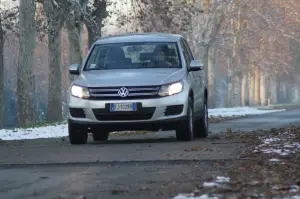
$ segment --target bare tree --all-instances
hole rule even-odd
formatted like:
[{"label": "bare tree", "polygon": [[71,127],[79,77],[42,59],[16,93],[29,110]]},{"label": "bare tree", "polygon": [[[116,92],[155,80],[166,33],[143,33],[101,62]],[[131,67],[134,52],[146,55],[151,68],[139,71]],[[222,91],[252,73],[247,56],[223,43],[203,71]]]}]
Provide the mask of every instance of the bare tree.
[{"label": "bare tree", "polygon": [[88,31],[88,42],[90,48],[96,39],[102,37],[101,32],[104,25],[103,23],[104,21],[110,14],[107,10],[107,6],[112,5],[106,0],[94,0],[89,2],[87,5],[86,10],[83,14],[83,19]]},{"label": "bare tree", "polygon": [[4,128],[3,127],[3,118],[4,96],[4,33],[2,25],[2,17],[0,13],[0,129]]},{"label": "bare tree", "polygon": [[41,1],[47,20],[47,31],[48,45],[49,61],[48,59],[49,67],[48,94],[48,102],[47,121],[51,123],[62,120],[62,98],[61,75],[61,29],[64,23],[66,14],[69,12],[68,5],[70,5],[69,1],[60,2],[62,1],[49,0]]},{"label": "bare tree", "polygon": [[76,63],[81,64],[83,60],[83,56],[82,37],[84,25],[82,18],[83,14],[85,12],[88,1],[89,0],[81,0],[80,2],[76,2],[76,1],[72,2],[72,7],[73,7],[72,11],[67,18],[66,23],[67,28],[68,32],[69,45],[70,59],[70,63]]},{"label": "bare tree", "polygon": [[34,110],[33,101],[34,89],[32,71],[34,51],[35,50],[36,40],[35,14],[36,5],[35,1],[29,0],[22,0],[20,3],[20,10],[19,29],[20,35],[19,40],[20,44],[19,53],[19,60],[17,73],[18,75],[17,91],[18,101],[18,124],[21,128],[32,124],[34,120]]},{"label": "bare tree", "polygon": [[4,100],[4,48],[5,40],[9,35],[11,33],[15,32],[18,19],[18,14],[19,10],[18,7],[14,7],[10,9],[0,8],[0,130],[3,126],[3,122]]}]

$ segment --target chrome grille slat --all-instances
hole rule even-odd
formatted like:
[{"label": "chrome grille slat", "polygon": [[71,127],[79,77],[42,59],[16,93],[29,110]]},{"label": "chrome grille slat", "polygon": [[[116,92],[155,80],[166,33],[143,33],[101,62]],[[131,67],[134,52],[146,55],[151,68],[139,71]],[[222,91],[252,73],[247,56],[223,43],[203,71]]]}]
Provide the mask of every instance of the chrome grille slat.
[{"label": "chrome grille slat", "polygon": [[[128,97],[129,96],[144,96],[151,95],[155,95],[158,93],[156,92],[149,92],[147,93],[129,93]],[[120,96],[117,94],[94,94],[91,96],[100,97],[107,97]]]},{"label": "chrome grille slat", "polygon": [[117,94],[92,94],[92,96],[99,97],[109,97],[120,96]]},{"label": "chrome grille slat", "polygon": [[128,96],[123,98],[118,95],[119,90],[122,86],[118,87],[105,87],[89,88],[90,93],[92,99],[101,100],[105,100],[109,99],[113,100],[124,99],[124,100],[134,98],[134,99],[153,98],[158,97],[158,93],[160,88],[160,86],[144,86],[146,87],[140,86],[135,87],[133,86],[125,87],[129,90],[129,94]]},{"label": "chrome grille slat", "polygon": [[158,91],[159,89],[159,87],[154,87],[156,88],[128,88],[129,92],[134,91]]},{"label": "chrome grille slat", "polygon": [[97,92],[118,92],[119,89],[90,89],[90,91],[94,93]]},{"label": "chrome grille slat", "polygon": [[128,97],[129,96],[142,96],[151,95],[155,95],[159,92],[150,92],[146,93],[129,93]]}]

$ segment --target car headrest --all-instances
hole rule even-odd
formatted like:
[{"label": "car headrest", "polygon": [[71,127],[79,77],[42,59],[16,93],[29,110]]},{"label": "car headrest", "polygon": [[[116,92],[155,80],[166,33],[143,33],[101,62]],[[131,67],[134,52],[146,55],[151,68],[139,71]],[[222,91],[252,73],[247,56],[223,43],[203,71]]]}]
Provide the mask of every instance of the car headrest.
[{"label": "car headrest", "polygon": [[151,60],[153,57],[153,53],[140,53],[140,60],[142,61]]},{"label": "car headrest", "polygon": [[168,54],[166,55],[171,56],[176,56],[176,54],[175,49],[169,49],[168,52]]}]

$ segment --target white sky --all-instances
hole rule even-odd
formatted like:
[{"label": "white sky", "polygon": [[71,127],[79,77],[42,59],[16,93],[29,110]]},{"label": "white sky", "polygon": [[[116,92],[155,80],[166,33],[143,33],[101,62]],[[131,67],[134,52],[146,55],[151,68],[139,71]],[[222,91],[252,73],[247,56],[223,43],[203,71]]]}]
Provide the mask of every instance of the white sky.
[{"label": "white sky", "polygon": [[3,8],[9,9],[13,7],[18,4],[18,1],[20,0],[15,1],[11,0],[0,0],[0,8],[3,9],[5,9]]}]

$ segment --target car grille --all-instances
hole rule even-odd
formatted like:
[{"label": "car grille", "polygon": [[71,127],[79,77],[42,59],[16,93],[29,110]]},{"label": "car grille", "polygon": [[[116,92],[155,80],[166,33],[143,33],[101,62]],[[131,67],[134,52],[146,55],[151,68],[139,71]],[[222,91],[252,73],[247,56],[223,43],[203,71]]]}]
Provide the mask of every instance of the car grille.
[{"label": "car grille", "polygon": [[125,120],[123,121],[130,120],[147,120],[151,119],[154,113],[156,108],[154,107],[142,107],[142,105],[141,103],[137,103],[137,109],[136,111],[124,112],[110,112],[110,104],[106,104],[105,107],[106,108],[98,109],[93,109],[93,112],[97,120],[102,121],[116,121]]},{"label": "car grille", "polygon": [[156,98],[160,97],[158,94],[160,87],[161,86],[128,86],[130,87],[125,87],[128,89],[129,93],[127,97],[119,97],[118,92],[121,87],[102,87],[96,88],[94,87],[89,89],[91,97],[90,98],[94,100],[119,100],[138,99],[143,99]]}]

